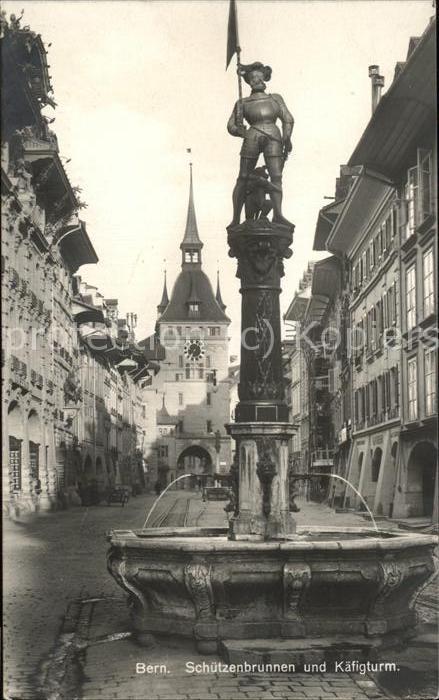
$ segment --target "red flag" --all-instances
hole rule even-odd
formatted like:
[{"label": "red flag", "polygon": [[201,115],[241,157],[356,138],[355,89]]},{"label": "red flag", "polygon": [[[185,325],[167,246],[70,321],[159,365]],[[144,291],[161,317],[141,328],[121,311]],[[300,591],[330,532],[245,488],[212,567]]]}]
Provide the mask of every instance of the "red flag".
[{"label": "red flag", "polygon": [[234,0],[230,0],[228,24],[227,49],[226,67],[226,71],[234,54],[237,53],[239,58],[240,47],[239,46],[236,1]]}]

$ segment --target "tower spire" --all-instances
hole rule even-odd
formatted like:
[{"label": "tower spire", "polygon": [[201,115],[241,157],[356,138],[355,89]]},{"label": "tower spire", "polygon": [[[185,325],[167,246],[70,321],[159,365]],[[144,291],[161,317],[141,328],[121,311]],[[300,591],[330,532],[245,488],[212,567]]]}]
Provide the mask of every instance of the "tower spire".
[{"label": "tower spire", "polygon": [[201,264],[201,248],[204,246],[199,237],[195,211],[193,188],[193,178],[192,163],[190,163],[190,180],[189,197],[185,233],[180,248],[182,251],[182,264],[185,265]]},{"label": "tower spire", "polygon": [[167,277],[166,268],[164,271],[164,282],[162,296],[160,303],[157,307],[158,314],[161,315],[168,305],[169,304],[169,300],[167,288]]},{"label": "tower spire", "polygon": [[217,283],[216,296],[216,300],[218,304],[223,312],[225,311],[226,307],[222,299],[220,287],[219,270],[217,270]]}]

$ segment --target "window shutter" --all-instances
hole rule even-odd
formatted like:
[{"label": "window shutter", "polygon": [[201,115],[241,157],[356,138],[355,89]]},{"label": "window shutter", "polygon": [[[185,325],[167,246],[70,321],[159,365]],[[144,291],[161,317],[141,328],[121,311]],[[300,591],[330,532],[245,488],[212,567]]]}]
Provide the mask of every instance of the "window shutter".
[{"label": "window shutter", "polygon": [[431,152],[424,149],[418,149],[417,154],[418,166],[417,170],[418,180],[418,195],[417,218],[417,224],[420,225],[431,212]]}]

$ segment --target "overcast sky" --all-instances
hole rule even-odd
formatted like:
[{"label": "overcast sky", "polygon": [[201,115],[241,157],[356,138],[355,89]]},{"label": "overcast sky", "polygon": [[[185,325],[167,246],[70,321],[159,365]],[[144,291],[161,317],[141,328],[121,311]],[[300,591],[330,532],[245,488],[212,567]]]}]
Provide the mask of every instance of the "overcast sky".
[{"label": "overcast sky", "polygon": [[[187,0],[28,1],[2,3],[5,10],[17,14],[25,7],[24,21],[45,41],[57,106],[54,125],[63,157],[72,159],[65,167],[72,183],[80,186],[88,208],[81,213],[100,260],[97,265],[80,268],[83,279],[99,287],[104,296],[119,298],[121,316],[130,310],[138,314],[138,337],[152,333],[162,289],[164,258],[171,289],[181,264],[180,245],[186,217],[189,180],[187,146],[193,149],[195,202],[200,236],[204,243],[203,266],[214,284],[219,264],[223,296],[231,318],[232,352],[239,346],[240,302],[235,262],[227,254],[225,226],[231,221],[231,195],[238,169],[241,140],[228,135],[225,126],[238,93],[234,62],[225,73],[227,0]],[[333,194],[340,163],[346,163],[370,117],[370,83],[367,66],[378,63],[389,87],[396,62],[405,59],[410,36],[421,35],[434,11],[431,0],[237,0],[243,63],[259,60],[273,66],[273,75],[267,90],[280,93],[294,116],[293,153],[284,170],[284,213],[296,226],[293,257],[286,263],[281,309],[286,309],[311,253],[318,208],[329,202],[322,197]]]}]

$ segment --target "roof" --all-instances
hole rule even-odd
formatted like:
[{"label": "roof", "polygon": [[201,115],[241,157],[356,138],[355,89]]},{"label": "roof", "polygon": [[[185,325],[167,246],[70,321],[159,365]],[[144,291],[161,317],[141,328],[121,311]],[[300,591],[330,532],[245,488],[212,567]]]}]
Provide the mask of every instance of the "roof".
[{"label": "roof", "polygon": [[194,317],[189,315],[189,304],[194,296],[198,296],[196,300],[200,305],[200,310],[196,320],[200,321],[223,322],[228,323],[231,321],[219,305],[216,299],[210,282],[206,274],[199,268],[197,269],[183,269],[179,274],[173,288],[170,301],[168,305],[160,318],[160,323],[165,322],[194,321]]},{"label": "roof", "polygon": [[190,186],[188,207],[185,231],[184,237],[180,247],[183,250],[188,247],[192,249],[196,247],[200,249],[204,246],[199,237],[196,218],[194,202],[192,168],[192,164],[190,164]]},{"label": "roof", "polygon": [[166,270],[164,273],[164,283],[161,301],[157,307],[157,309],[158,313],[162,313],[168,305],[169,301],[168,293],[167,289]]},{"label": "roof", "polygon": [[365,165],[392,178],[396,178],[404,167],[418,139],[430,122],[434,128],[435,123],[436,95],[435,34],[436,22],[433,18],[420,39],[411,38],[406,62],[397,64],[394,80],[378,104],[349,161],[349,165]]},{"label": "roof", "polygon": [[217,285],[216,296],[216,300],[222,311],[225,311],[226,307],[222,299],[221,291],[220,288],[219,271],[217,271]]}]

